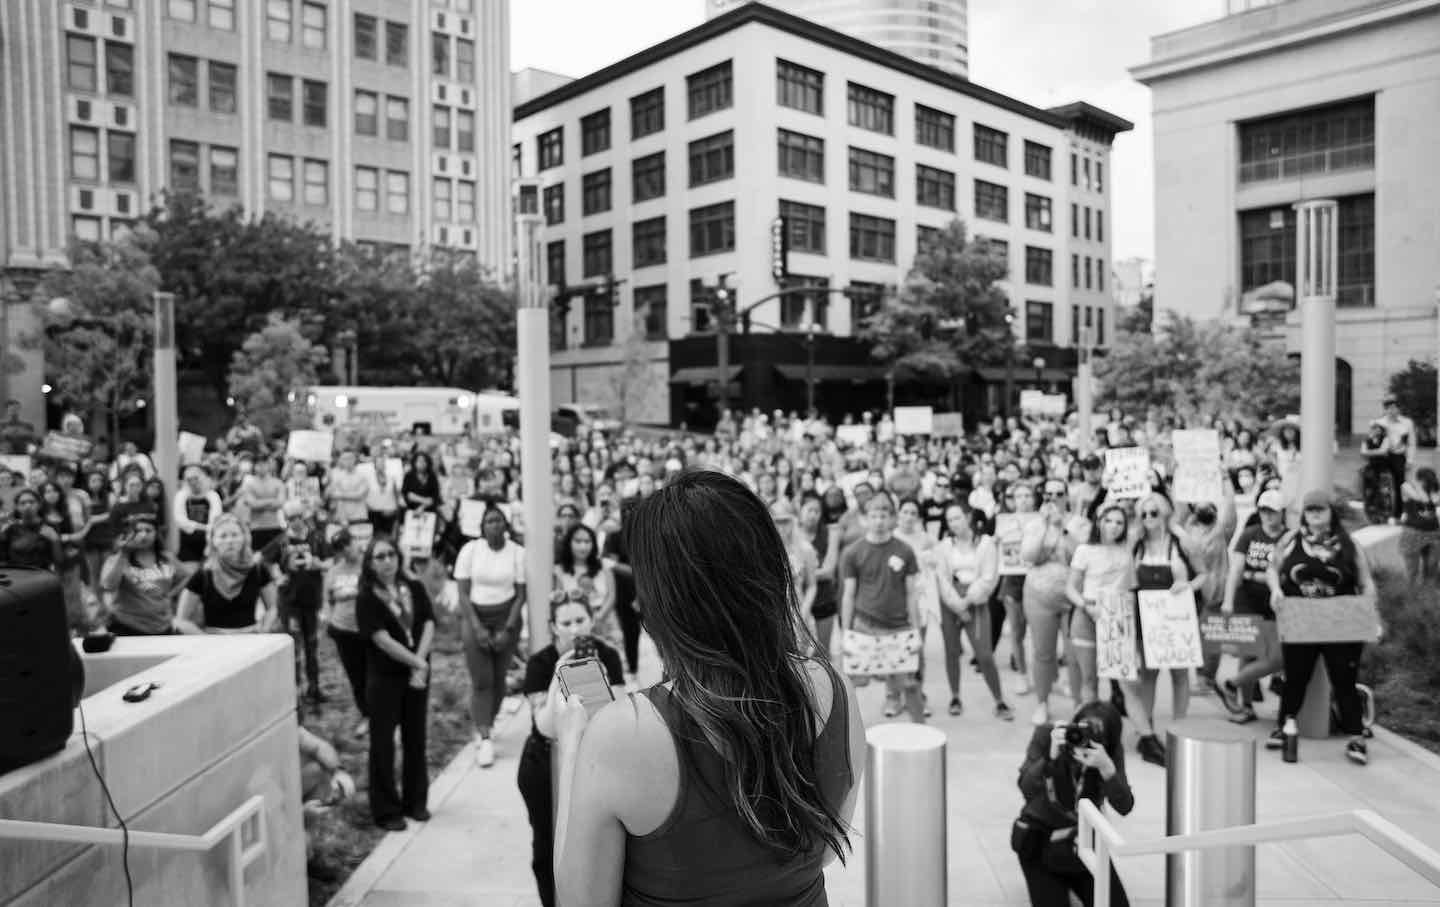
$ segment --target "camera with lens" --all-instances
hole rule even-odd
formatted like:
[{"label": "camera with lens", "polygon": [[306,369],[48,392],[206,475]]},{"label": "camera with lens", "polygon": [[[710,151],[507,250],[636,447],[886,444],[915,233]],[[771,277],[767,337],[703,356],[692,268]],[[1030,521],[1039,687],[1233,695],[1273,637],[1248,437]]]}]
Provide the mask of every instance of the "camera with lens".
[{"label": "camera with lens", "polygon": [[1103,724],[1099,720],[1092,718],[1087,718],[1080,721],[1067,724],[1064,729],[1064,742],[1066,747],[1072,749],[1085,747],[1092,744],[1104,747],[1105,733]]},{"label": "camera with lens", "polygon": [[590,636],[583,636],[576,639],[573,646],[574,658],[579,659],[594,657],[597,653],[596,642],[594,638]]}]

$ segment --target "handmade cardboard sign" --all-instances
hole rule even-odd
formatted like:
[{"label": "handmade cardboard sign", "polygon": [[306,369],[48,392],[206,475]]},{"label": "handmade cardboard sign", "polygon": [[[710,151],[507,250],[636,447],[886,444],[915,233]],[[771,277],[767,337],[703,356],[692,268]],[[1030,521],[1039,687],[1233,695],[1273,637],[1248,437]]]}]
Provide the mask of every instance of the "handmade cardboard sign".
[{"label": "handmade cardboard sign", "polygon": [[1379,638],[1380,622],[1375,599],[1362,596],[1335,596],[1313,598],[1291,597],[1282,598],[1275,606],[1280,639],[1287,643],[1374,642]]},{"label": "handmade cardboard sign", "polygon": [[1168,669],[1198,667],[1203,665],[1203,654],[1193,592],[1188,588],[1177,595],[1168,590],[1141,590],[1137,593],[1144,666],[1148,669]]}]

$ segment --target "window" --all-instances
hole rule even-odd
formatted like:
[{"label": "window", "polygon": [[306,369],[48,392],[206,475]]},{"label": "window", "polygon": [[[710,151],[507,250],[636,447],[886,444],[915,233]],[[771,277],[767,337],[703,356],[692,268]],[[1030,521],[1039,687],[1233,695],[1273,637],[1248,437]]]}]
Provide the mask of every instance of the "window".
[{"label": "window", "polygon": [[1082,346],[1084,341],[1081,330],[1080,305],[1072,305],[1072,325],[1071,332],[1072,342],[1077,346]]},{"label": "window", "polygon": [[355,95],[355,105],[354,109],[355,123],[355,130],[358,135],[371,136],[378,136],[378,95],[372,92],[357,91]]},{"label": "window", "polygon": [[[1052,232],[1052,202],[1050,198],[1030,193],[1025,193],[1025,206],[1026,228],[1046,232]],[[1088,219],[1087,221],[1087,239],[1088,235]]]},{"label": "window", "polygon": [[728,201],[723,203],[691,209],[689,213],[690,227],[690,254],[691,258],[735,250],[735,228],[734,201]]},{"label": "window", "polygon": [[268,73],[267,78],[267,106],[269,119],[289,122],[293,121],[293,79],[287,75]]},{"label": "window", "polygon": [[850,217],[850,255],[851,259],[895,263],[895,221],[851,212]]},{"label": "window", "polygon": [[1026,301],[1026,341],[1032,343],[1039,343],[1046,344],[1053,343],[1053,303],[1038,301]]},{"label": "window", "polygon": [[470,223],[476,220],[475,206],[476,196],[476,183],[468,180],[457,180],[457,189],[456,220],[463,223]]},{"label": "window", "polygon": [[191,22],[196,21],[196,0],[169,0],[167,5],[169,17],[180,21]]},{"label": "window", "polygon": [[826,208],[782,199],[779,203],[779,214],[785,220],[789,235],[789,252],[806,252],[824,255],[826,251]]},{"label": "window", "polygon": [[391,22],[387,21],[385,26],[386,44],[386,63],[393,66],[408,67],[408,26],[403,23]]},{"label": "window", "polygon": [[322,128],[326,127],[328,123],[328,87],[326,83],[317,81],[304,80],[302,89],[303,95],[303,125]]},{"label": "window", "polygon": [[849,189],[856,191],[893,198],[894,194],[894,159],[889,156],[852,147],[849,150]]},{"label": "window", "polygon": [[1051,162],[1052,148],[1041,144],[1027,140],[1024,143],[1024,166],[1026,175],[1046,180],[1051,180]]},{"label": "window", "polygon": [[778,171],[780,175],[817,183],[824,183],[824,139],[782,129],[778,129]]},{"label": "window", "polygon": [[1103,209],[1095,209],[1095,217],[1096,241],[1103,243],[1105,239],[1104,234],[1104,226]]},{"label": "window", "polygon": [[1078,289],[1081,285],[1080,270],[1080,256],[1077,254],[1072,254],[1072,288]]},{"label": "window", "polygon": [[170,153],[170,190],[177,192],[198,192],[200,188],[199,181],[199,144],[194,142],[179,140],[171,140],[169,149]]},{"label": "window", "polygon": [[378,60],[377,32],[378,24],[376,17],[364,14],[356,13],[354,17],[354,52],[357,59]]},{"label": "window", "polygon": [[823,116],[823,99],[824,77],[823,73],[791,62],[777,59],[777,103],[782,106]]},{"label": "window", "polygon": [[656,88],[630,98],[630,103],[632,140],[661,131],[664,127],[665,117],[664,92],[663,88]]},{"label": "window", "polygon": [[325,49],[327,42],[327,11],[324,6],[313,2],[304,2],[301,9],[302,13],[302,45],[307,48],[314,49]]},{"label": "window", "polygon": [[548,243],[546,247],[546,280],[548,285],[560,288],[566,287],[565,268],[565,240],[556,240]]},{"label": "window", "polygon": [[387,139],[402,142],[408,141],[408,126],[409,122],[408,107],[408,100],[401,97],[387,96],[386,101]]},{"label": "window", "polygon": [[665,152],[662,151],[634,159],[632,163],[632,202],[639,202],[664,196],[665,192]]},{"label": "window", "polygon": [[985,245],[989,254],[999,259],[1005,269],[1006,278],[1008,278],[1009,268],[1009,243],[1004,240],[989,238],[985,240]]},{"label": "window", "polygon": [[565,218],[565,206],[564,187],[563,183],[558,183],[544,188],[542,195],[543,208],[547,225],[555,225],[563,223]]},{"label": "window", "polygon": [[448,36],[439,32],[432,32],[432,74],[448,78],[450,74],[450,40]]},{"label": "window", "polygon": [[328,204],[328,163],[324,161],[311,159],[305,159],[303,163],[303,200],[306,205],[322,206]]},{"label": "window", "polygon": [[456,38],[456,80],[465,83],[473,83],[475,79],[475,43],[468,39]]},{"label": "window", "polygon": [[355,206],[356,210],[373,212],[378,210],[379,176],[379,169],[368,167],[357,167],[355,171]]},{"label": "window", "polygon": [[238,195],[238,150],[232,147],[210,146],[209,153],[210,195],[233,196]]},{"label": "window", "polygon": [[1099,307],[1096,311],[1095,328],[1095,341],[1096,345],[1104,345],[1105,341],[1105,309]]},{"label": "window", "polygon": [[894,99],[892,95],[851,82],[847,89],[847,105],[848,123],[853,126],[893,136],[893,109]]},{"label": "window", "polygon": [[272,41],[287,43],[291,41],[292,37],[293,13],[292,0],[267,0],[266,6],[267,36]]},{"label": "window", "polygon": [[634,291],[634,305],[636,316],[645,339],[652,341],[667,339],[668,334],[667,327],[667,287],[663,284],[646,287],[637,287]]},{"label": "window", "polygon": [[923,252],[932,246],[939,238],[943,231],[939,228],[922,225],[917,225],[917,252]]},{"label": "window", "polygon": [[688,108],[689,116],[692,120],[719,110],[731,107],[733,102],[733,86],[732,65],[730,60],[687,76]]},{"label": "window", "polygon": [[587,216],[611,210],[611,192],[612,184],[610,168],[605,168],[582,176],[582,216]]},{"label": "window", "polygon": [[974,157],[976,161],[993,164],[1003,168],[1008,166],[1008,135],[1001,131],[976,123],[974,127],[973,141],[974,145]]},{"label": "window", "polygon": [[853,332],[863,327],[868,320],[878,312],[885,298],[886,288],[882,284],[858,281],[851,281],[848,285],[846,294],[850,300],[850,320]]},{"label": "window", "polygon": [[237,109],[236,87],[237,79],[237,69],[234,65],[212,61],[208,63],[209,69],[208,89],[210,110],[215,113],[226,114],[234,114]]},{"label": "window", "polygon": [[89,242],[97,242],[101,240],[102,228],[102,218],[85,216],[73,216],[72,221],[72,233],[76,239]]},{"label": "window", "polygon": [[170,54],[168,60],[169,89],[168,94],[170,103],[179,106],[198,107],[198,61],[193,57],[174,54]]},{"label": "window", "polygon": [[1090,165],[1090,158],[1082,158],[1082,170],[1084,187],[1088,192],[1092,187]]},{"label": "window", "polygon": [[106,42],[106,85],[108,94],[129,97],[134,95],[134,68],[133,49],[130,45],[111,42]]},{"label": "window", "polygon": [[1314,173],[1374,168],[1375,120],[1374,97],[1365,98],[1238,124],[1239,183],[1295,179]]},{"label": "window", "polygon": [[475,149],[475,113],[464,109],[456,111],[456,142],[458,151],[464,153],[473,153]]},{"label": "window", "polygon": [[586,292],[583,304],[583,327],[582,344],[588,346],[607,346],[614,340],[614,313],[615,301],[613,297],[614,287],[608,287]]},{"label": "window", "polygon": [[563,165],[563,127],[557,127],[537,137],[537,151],[538,167],[539,171]]},{"label": "window", "polygon": [[1004,223],[1008,223],[1008,187],[976,179],[974,183],[974,205],[976,217]]},{"label": "window", "polygon": [[[1245,211],[1239,213],[1241,291],[1246,292],[1278,280],[1296,286],[1296,213],[1288,206]],[[1338,250],[1337,273],[1337,304],[1344,306],[1374,306],[1374,194],[1339,197],[1337,214],[1336,239]]]},{"label": "window", "polygon": [[661,216],[633,223],[632,231],[633,267],[638,268],[662,264],[666,263],[666,218]]},{"label": "window", "polygon": [[1104,192],[1103,162],[1097,160],[1095,163],[1095,192]]},{"label": "window", "polygon": [[432,207],[434,219],[440,221],[451,221],[453,212],[452,207],[453,183],[449,178],[433,178],[432,187]]},{"label": "window", "polygon": [[402,171],[387,170],[386,175],[386,210],[392,214],[408,214],[410,206],[410,192],[409,173]]},{"label": "window", "polygon": [[432,110],[432,137],[434,146],[439,149],[448,150],[451,146],[451,112],[449,106],[435,105]]},{"label": "window", "polygon": [[1339,198],[1338,202],[1337,219],[1338,271],[1337,304],[1341,306],[1373,306],[1375,302],[1374,292],[1375,278],[1375,214],[1373,193]]},{"label": "window", "polygon": [[916,165],[916,199],[918,204],[926,206],[939,208],[949,211],[955,211],[955,177],[953,173],[923,165]]},{"label": "window", "polygon": [[1048,249],[1026,246],[1026,283],[1041,286],[1053,286],[1053,252]]},{"label": "window", "polygon": [[1083,210],[1083,230],[1085,239],[1089,240],[1092,236],[1091,217],[1091,210],[1087,205]]},{"label": "window", "polygon": [[1078,159],[1076,153],[1072,152],[1070,155],[1070,160],[1071,182],[1072,186],[1078,186]]},{"label": "window", "polygon": [[689,144],[689,186],[694,187],[734,177],[734,131],[728,131],[694,141]]},{"label": "window", "polygon": [[792,275],[785,282],[785,288],[798,290],[813,288],[820,292],[798,292],[786,294],[780,298],[780,328],[788,330],[802,329],[807,321],[813,321],[817,329],[823,330],[827,320],[828,294],[829,279],[824,277]]},{"label": "window", "polygon": [[1072,237],[1079,238],[1080,225],[1079,210],[1077,203],[1071,203],[1071,213]]},{"label": "window", "polygon": [[611,147],[610,124],[610,109],[606,108],[581,118],[582,157],[607,150]]},{"label": "window", "polygon": [[1101,259],[1097,258],[1095,263],[1096,281],[1096,290],[1100,292],[1105,292],[1105,273],[1103,268]]},{"label": "window", "polygon": [[[72,90],[93,92],[98,90],[97,45],[95,39],[74,35],[67,35],[67,85]],[[172,103],[173,101],[173,62],[176,56],[171,54],[172,68]]]},{"label": "window", "polygon": [[915,104],[915,143],[949,152],[954,152],[955,117],[950,114],[921,105]]},{"label": "window", "polygon": [[274,201],[289,202],[294,200],[294,159],[287,155],[269,154],[267,160],[267,173],[268,197]]},{"label": "window", "polygon": [[[130,133],[111,131],[107,133],[107,156],[108,178],[111,183],[133,183],[135,179],[135,157],[136,151],[135,136]],[[72,149],[76,146],[72,138]],[[72,163],[72,173],[74,168]]]},{"label": "window", "polygon": [[511,161],[512,179],[519,179],[523,173],[523,149],[521,143],[516,142],[512,146]]},{"label": "window", "polygon": [[235,24],[235,0],[208,0],[208,22],[211,28],[225,30],[234,30]]},{"label": "window", "polygon": [[582,238],[582,277],[604,277],[613,273],[613,250],[612,235],[609,229],[586,233]]},{"label": "window", "polygon": [[70,131],[71,159],[70,166],[70,174],[73,179],[96,180],[100,178],[99,164],[100,160],[99,131],[92,128],[71,126]]},{"label": "window", "polygon": [[1088,290],[1093,289],[1092,268],[1092,258],[1086,255],[1083,260],[1084,288]]}]

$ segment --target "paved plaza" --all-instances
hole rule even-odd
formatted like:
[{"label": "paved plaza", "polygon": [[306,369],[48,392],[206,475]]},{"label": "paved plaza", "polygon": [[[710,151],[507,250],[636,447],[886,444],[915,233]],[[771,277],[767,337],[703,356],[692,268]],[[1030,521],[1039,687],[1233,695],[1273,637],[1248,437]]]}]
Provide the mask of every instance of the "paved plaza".
[{"label": "paved plaza", "polygon": [[[530,830],[515,782],[516,758],[531,722],[523,706],[510,719],[498,741],[501,758],[491,770],[475,768],[470,749],[462,751],[432,789],[432,821],[387,837],[332,903],[332,907],[530,907],[538,904],[530,871]],[[1023,881],[1009,846],[1009,826],[1022,804],[1014,779],[1031,732],[1032,699],[1012,696],[1019,718],[1011,725],[992,717],[982,680],[968,669],[962,683],[967,712],[956,719],[945,714],[947,696],[942,672],[934,670],[926,686],[936,713],[931,723],[948,733],[949,904],[976,907],[1027,904]],[[1343,741],[1302,741],[1300,764],[1286,766],[1275,752],[1259,751],[1257,816],[1263,821],[1357,809],[1373,810],[1440,850],[1440,758],[1381,730],[1371,745],[1371,765],[1359,768],[1342,758]],[[1362,838],[1352,837],[1260,846],[1257,856],[1260,905],[1440,905],[1440,891]],[[1164,830],[1165,772],[1134,757],[1132,733],[1127,743],[1127,770],[1136,794],[1136,809],[1117,825],[1128,839],[1158,837]],[[835,862],[826,874],[833,907],[861,907],[865,904],[864,797],[856,814],[855,854],[846,867]],[[1156,856],[1123,860],[1118,865],[1135,905],[1162,905],[1164,896],[1164,860]],[[867,725],[882,721],[882,692],[876,684],[859,691]],[[1195,700],[1191,720],[1220,720],[1219,704],[1213,698]],[[939,667],[939,634],[931,634],[926,655]],[[648,642],[642,658],[653,674],[659,668]],[[1258,743],[1271,725],[1260,721],[1251,725]],[[1069,713],[1071,702],[1059,696],[1056,717]],[[1163,728],[1169,705],[1162,690],[1159,725]],[[1262,716],[1273,714],[1275,696],[1262,705]]]}]

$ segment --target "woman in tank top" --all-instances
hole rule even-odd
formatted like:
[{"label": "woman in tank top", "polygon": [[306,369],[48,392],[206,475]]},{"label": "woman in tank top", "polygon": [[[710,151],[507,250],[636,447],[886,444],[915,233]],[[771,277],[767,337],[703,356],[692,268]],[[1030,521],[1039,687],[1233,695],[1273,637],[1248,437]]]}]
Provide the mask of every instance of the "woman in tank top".
[{"label": "woman in tank top", "polygon": [[1440,579],[1440,518],[1437,514],[1437,507],[1440,503],[1440,480],[1433,469],[1421,468],[1416,470],[1414,479],[1403,484],[1401,490],[1403,511],[1401,522],[1403,528],[1399,546],[1410,582],[1418,587],[1426,581],[1434,582]]},{"label": "woman in tank top", "polygon": [[558,823],[555,839],[558,902],[563,905],[826,905],[823,868],[833,856],[848,857],[858,769],[864,754],[864,729],[851,687],[823,660],[802,656],[812,641],[800,639],[799,604],[783,544],[761,500],[736,480],[716,471],[689,471],[636,505],[625,529],[640,598],[646,603],[646,624],[664,663],[666,682],[602,709],[589,721],[579,699],[566,699],[557,711]]}]

